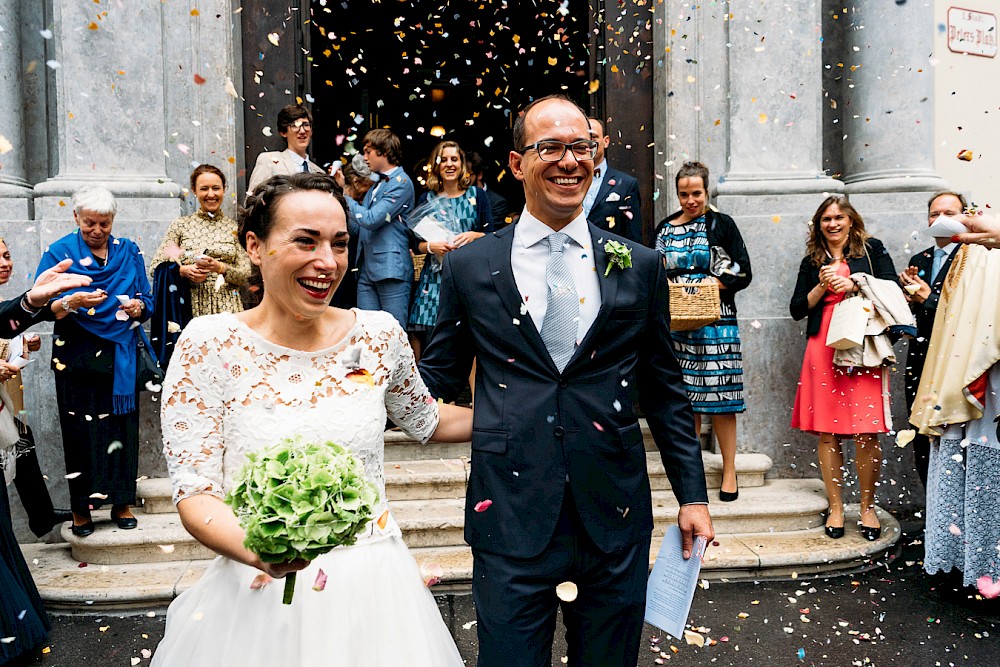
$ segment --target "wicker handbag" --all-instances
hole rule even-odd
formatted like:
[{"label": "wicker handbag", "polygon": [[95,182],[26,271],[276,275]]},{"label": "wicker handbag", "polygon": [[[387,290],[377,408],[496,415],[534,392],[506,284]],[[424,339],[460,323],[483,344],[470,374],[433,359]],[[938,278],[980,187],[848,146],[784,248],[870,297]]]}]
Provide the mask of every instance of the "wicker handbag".
[{"label": "wicker handbag", "polygon": [[715,322],[721,318],[721,311],[719,287],[715,281],[707,281],[698,283],[691,283],[669,282],[669,307],[671,319],[670,327],[672,331],[691,331]]}]

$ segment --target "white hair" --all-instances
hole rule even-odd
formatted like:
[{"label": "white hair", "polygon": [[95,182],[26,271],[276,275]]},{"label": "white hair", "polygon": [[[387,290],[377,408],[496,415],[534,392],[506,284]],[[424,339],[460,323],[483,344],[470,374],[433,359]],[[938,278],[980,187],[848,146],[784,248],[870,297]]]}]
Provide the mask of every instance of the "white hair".
[{"label": "white hair", "polygon": [[73,211],[78,214],[85,210],[99,214],[110,214],[113,218],[117,211],[117,203],[114,196],[107,188],[97,185],[88,185],[80,188],[74,193],[72,199]]}]

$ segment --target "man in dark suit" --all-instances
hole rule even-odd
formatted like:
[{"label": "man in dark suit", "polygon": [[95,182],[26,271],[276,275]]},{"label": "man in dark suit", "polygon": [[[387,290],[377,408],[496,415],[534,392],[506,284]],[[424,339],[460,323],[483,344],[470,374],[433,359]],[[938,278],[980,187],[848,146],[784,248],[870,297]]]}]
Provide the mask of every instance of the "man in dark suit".
[{"label": "man in dark suit", "polygon": [[584,213],[588,221],[598,227],[629,239],[641,245],[643,240],[640,193],[636,178],[609,166],[605,158],[605,151],[610,143],[610,138],[605,134],[604,125],[599,119],[591,118],[589,120],[593,139],[598,142],[598,151],[594,161],[594,177],[583,203]]},{"label": "man in dark suit", "polygon": [[485,180],[485,165],[482,156],[476,152],[468,152],[467,157],[468,167],[474,179],[474,184],[484,189],[490,201],[494,228],[498,228],[510,222],[509,209],[509,202],[495,190],[489,188]]},{"label": "man in dark suit", "polygon": [[[907,401],[912,409],[926,357],[942,287],[959,244],[951,242],[950,238],[936,238],[936,244],[911,257],[908,268],[900,274],[900,280],[916,320],[917,337],[909,341],[905,373],[905,389]],[[928,203],[928,225],[932,224],[942,215],[961,219],[967,205],[963,194],[948,191],[934,194]],[[926,487],[930,444],[928,437],[918,433],[913,440],[915,462],[919,476]]]},{"label": "man in dark suit", "polygon": [[[523,183],[526,204],[519,221],[447,255],[443,268],[439,319],[419,368],[433,395],[450,402],[463,389],[474,357],[477,361],[472,457],[465,513],[465,535],[474,555],[473,590],[478,619],[479,667],[541,667],[550,665],[560,582],[575,582],[579,597],[563,605],[570,666],[634,667],[642,631],[652,526],[651,496],[642,435],[633,404],[639,399],[681,508],[678,515],[685,557],[691,557],[694,536],[713,539],[700,448],[692,430],[693,417],[670,341],[667,283],[658,253],[586,223],[581,203],[592,178],[596,148],[583,111],[567,98],[554,95],[529,104],[515,122],[510,172]],[[628,245],[631,262],[615,260],[605,247],[607,239]]]},{"label": "man in dark suit", "polygon": [[401,142],[398,136],[387,129],[381,128],[367,132],[363,144],[364,159],[371,171],[379,180],[365,195],[360,203],[355,200],[351,188],[345,184],[342,169],[336,172],[335,179],[344,188],[350,210],[349,223],[351,235],[358,237],[357,268],[357,306],[364,310],[381,310],[392,314],[405,330],[407,321],[410,295],[414,276],[412,260],[409,249],[409,235],[405,217],[414,208],[414,189],[412,181],[400,165],[402,159]]}]

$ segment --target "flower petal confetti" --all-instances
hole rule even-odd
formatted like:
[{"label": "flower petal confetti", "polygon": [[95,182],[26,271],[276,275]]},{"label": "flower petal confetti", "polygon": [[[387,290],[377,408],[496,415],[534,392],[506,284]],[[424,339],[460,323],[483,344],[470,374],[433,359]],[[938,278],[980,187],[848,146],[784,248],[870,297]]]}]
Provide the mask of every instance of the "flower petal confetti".
[{"label": "flower petal confetti", "polygon": [[565,602],[572,602],[576,600],[578,596],[578,587],[574,582],[568,581],[557,584],[556,591],[557,598]]},{"label": "flower petal confetti", "polygon": [[320,592],[324,590],[328,581],[328,577],[321,567],[317,573],[315,580],[312,587],[314,591]]},{"label": "flower petal confetti", "polygon": [[477,502],[474,507],[475,512],[480,513],[485,512],[494,502],[490,499],[484,499],[484,500]]}]

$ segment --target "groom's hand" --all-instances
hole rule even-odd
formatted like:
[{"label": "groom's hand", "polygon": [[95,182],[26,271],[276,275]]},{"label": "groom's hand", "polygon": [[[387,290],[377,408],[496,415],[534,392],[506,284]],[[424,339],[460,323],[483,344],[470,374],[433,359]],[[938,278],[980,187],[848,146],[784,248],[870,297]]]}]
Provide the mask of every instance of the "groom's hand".
[{"label": "groom's hand", "polygon": [[682,554],[685,561],[691,557],[693,549],[694,539],[699,536],[705,538],[707,545],[713,541],[715,535],[707,504],[690,504],[681,506],[678,515],[678,524],[682,537]]}]

